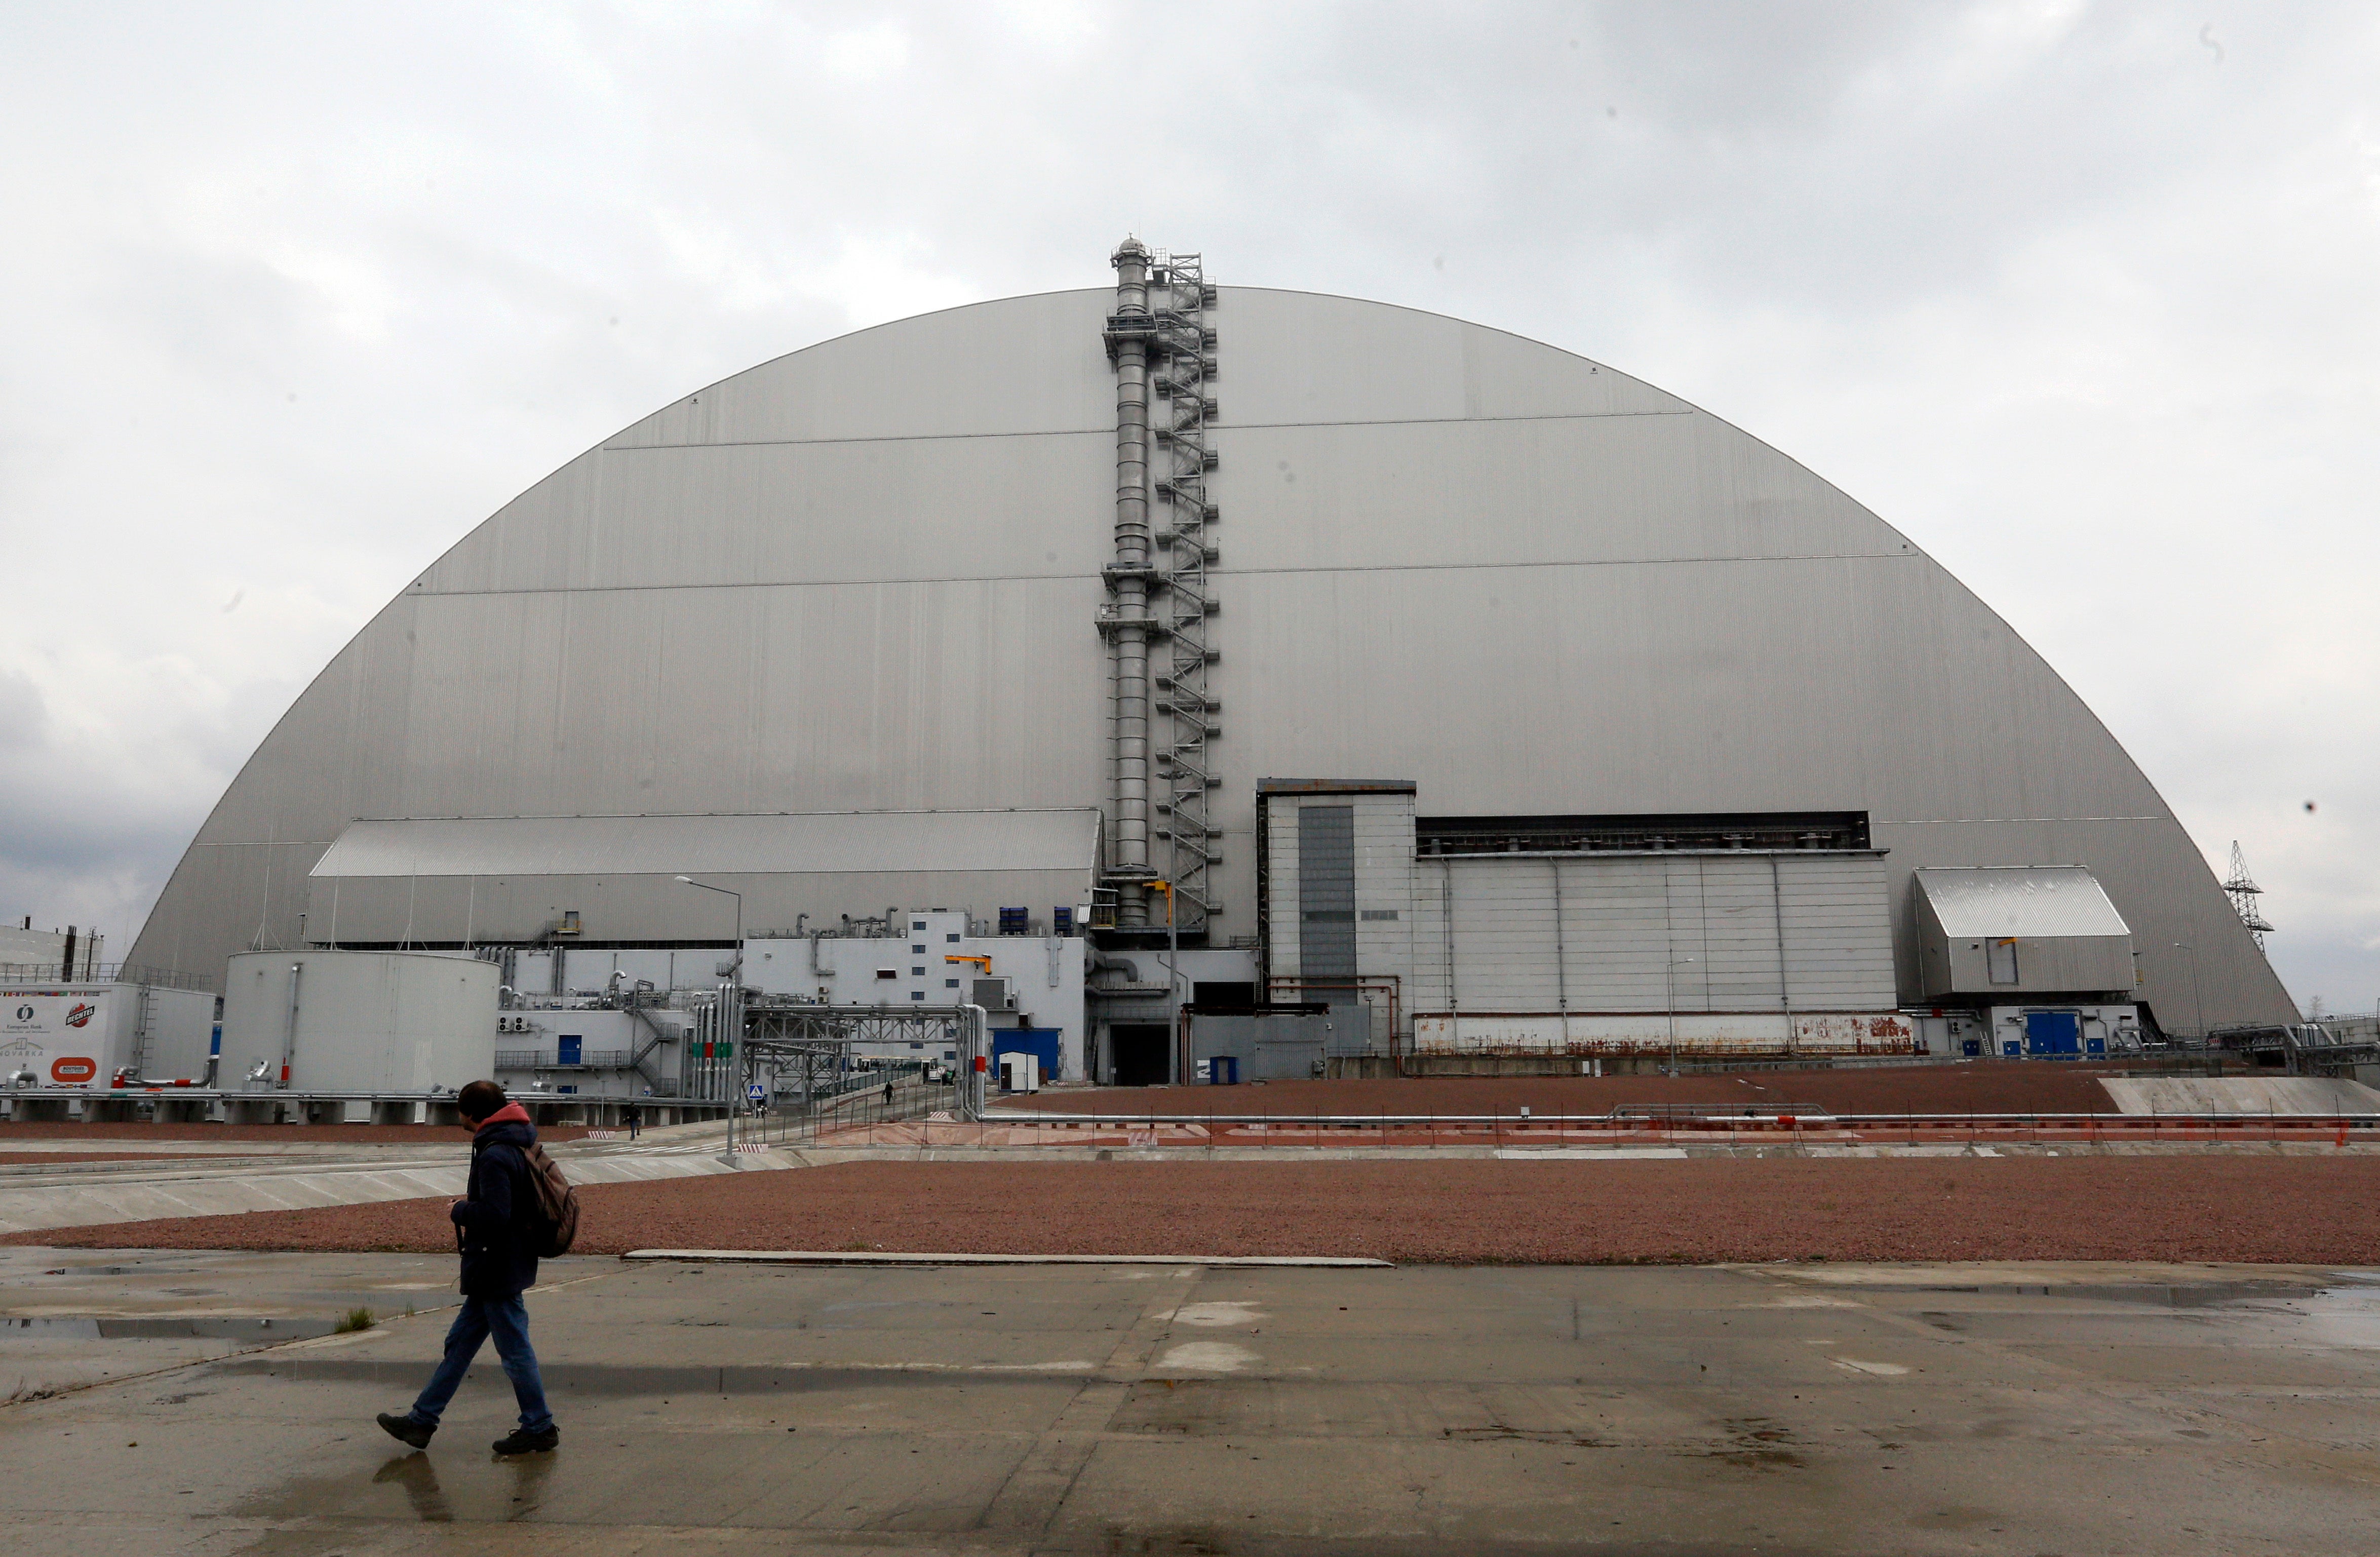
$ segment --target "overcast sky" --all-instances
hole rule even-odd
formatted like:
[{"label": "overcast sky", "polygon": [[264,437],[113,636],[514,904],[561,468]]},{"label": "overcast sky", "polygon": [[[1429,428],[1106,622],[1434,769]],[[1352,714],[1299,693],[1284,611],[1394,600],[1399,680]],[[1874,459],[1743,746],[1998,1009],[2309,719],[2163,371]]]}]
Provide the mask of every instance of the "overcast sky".
[{"label": "overcast sky", "polygon": [[1105,255],[1124,231],[1205,255],[1210,278],[1385,298],[1512,329],[1634,372],[1783,448],[1914,538],[2010,620],[2111,725],[2220,869],[2236,837],[2266,892],[2273,960],[2300,1002],[2372,1011],[2380,991],[2380,8],[2370,5],[1186,5],[109,6],[0,3],[0,914],[102,927],[120,953],[197,824],[262,735],[342,642],[422,566],[503,503],[614,429],[717,377],[856,327],[980,298],[1109,283]]}]

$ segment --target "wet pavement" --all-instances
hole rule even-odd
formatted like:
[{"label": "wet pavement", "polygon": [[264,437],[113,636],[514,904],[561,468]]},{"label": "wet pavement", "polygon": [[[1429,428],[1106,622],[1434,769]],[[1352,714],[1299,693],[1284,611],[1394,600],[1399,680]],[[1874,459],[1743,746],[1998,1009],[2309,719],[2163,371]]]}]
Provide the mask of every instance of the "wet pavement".
[{"label": "wet pavement", "polygon": [[[370,1425],[373,1411],[402,1406],[425,1376],[445,1320],[435,1311],[193,1364],[171,1348],[240,1344],[239,1336],[0,1330],[0,1360],[28,1346],[74,1346],[122,1371],[105,1382],[0,1409],[0,1551],[235,1554],[835,1552],[1108,1553],[2366,1551],[2380,1477],[2380,1272],[2311,1268],[2071,1264],[1217,1271],[1200,1267],[819,1270],[552,1261],[531,1311],[564,1441],[558,1454],[499,1463],[487,1451],[514,1412],[490,1352],[427,1454],[408,1454]],[[50,1253],[7,1250],[6,1315],[28,1320],[271,1318],[319,1327],[358,1302],[385,1313],[442,1301],[445,1263],[419,1257]]]}]

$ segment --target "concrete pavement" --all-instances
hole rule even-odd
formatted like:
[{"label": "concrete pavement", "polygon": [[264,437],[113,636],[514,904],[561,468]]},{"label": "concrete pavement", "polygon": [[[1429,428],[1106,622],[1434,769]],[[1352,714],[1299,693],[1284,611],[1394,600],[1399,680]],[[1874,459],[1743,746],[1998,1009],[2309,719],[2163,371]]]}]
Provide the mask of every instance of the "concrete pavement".
[{"label": "concrete pavement", "polygon": [[[427,1454],[408,1454],[370,1426],[371,1411],[403,1405],[425,1375],[445,1321],[435,1313],[0,1409],[0,1552],[204,1553],[1086,1552],[2349,1551],[2368,1550],[2380,1454],[2380,1272],[2263,1267],[2071,1266],[1213,1270],[1199,1267],[816,1270],[558,1260],[531,1305],[565,1442],[558,1454],[493,1464],[486,1451],[513,1409],[490,1353]],[[358,1291],[391,1295],[443,1263],[399,1257],[176,1255],[170,1273],[80,1275],[135,1257],[52,1253],[41,1305],[52,1314],[119,1290],[208,1289],[215,1310],[262,1299],[327,1316]]]},{"label": "concrete pavement", "polygon": [[[263,1210],[290,1210],[461,1195],[468,1173],[469,1146],[457,1131],[457,1140],[415,1146],[314,1146],[277,1157],[182,1155],[118,1162],[16,1163],[0,1169],[0,1233]],[[644,1140],[565,1141],[550,1149],[575,1184],[613,1184],[801,1166],[793,1155],[774,1150],[723,1152],[724,1125],[697,1125],[647,1132]]]}]

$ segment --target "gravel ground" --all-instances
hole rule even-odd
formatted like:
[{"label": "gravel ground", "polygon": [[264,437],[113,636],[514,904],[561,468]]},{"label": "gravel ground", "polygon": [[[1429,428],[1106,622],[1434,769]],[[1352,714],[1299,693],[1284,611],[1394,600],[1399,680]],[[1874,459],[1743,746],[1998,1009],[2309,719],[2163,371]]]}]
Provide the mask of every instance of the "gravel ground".
[{"label": "gravel ground", "polygon": [[[990,1252],[1365,1255],[1414,1263],[1565,1263],[1828,1260],[2095,1259],[2380,1264],[2380,1163],[2369,1158],[2197,1157],[1840,1160],[1236,1163],[873,1163],[584,1188],[579,1251],[597,1255],[650,1247]],[[65,1247],[450,1252],[444,1199],[28,1232],[0,1243]]]},{"label": "gravel ground", "polygon": [[[266,1125],[27,1122],[0,1121],[0,1151],[12,1141],[68,1139],[101,1143],[111,1140],[368,1144],[452,1143],[468,1138],[459,1126],[418,1125]],[[576,1139],[587,1133],[583,1125],[540,1125],[540,1137],[551,1141]]]},{"label": "gravel ground", "polygon": [[1622,1104],[1682,1103],[1775,1112],[1779,1104],[1801,1104],[1835,1113],[2119,1113],[2098,1080],[2121,1069],[2018,1062],[1973,1062],[1952,1064],[1823,1071],[1735,1073],[1685,1077],[1633,1076],[1601,1077],[1452,1077],[1273,1082],[1235,1086],[1050,1090],[1026,1099],[1002,1099],[995,1105],[1083,1113],[1516,1113],[1524,1104],[1538,1114],[1602,1113]]}]

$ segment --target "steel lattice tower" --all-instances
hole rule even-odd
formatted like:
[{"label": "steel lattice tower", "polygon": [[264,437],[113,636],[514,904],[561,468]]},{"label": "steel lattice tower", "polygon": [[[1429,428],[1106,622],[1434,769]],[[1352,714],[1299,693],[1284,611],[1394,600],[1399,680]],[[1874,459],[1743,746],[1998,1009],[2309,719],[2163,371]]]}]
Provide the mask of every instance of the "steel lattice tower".
[{"label": "steel lattice tower", "polygon": [[2261,915],[2259,899],[2263,890],[2251,878],[2240,843],[2235,840],[2232,844],[2228,875],[2223,884],[2239,917],[2260,950],[2265,950],[2265,936],[2274,929]]}]

